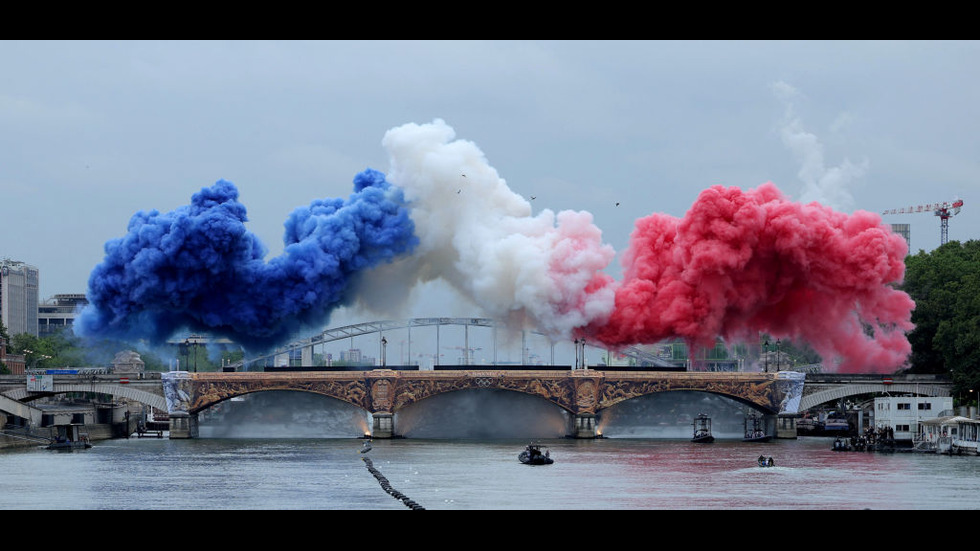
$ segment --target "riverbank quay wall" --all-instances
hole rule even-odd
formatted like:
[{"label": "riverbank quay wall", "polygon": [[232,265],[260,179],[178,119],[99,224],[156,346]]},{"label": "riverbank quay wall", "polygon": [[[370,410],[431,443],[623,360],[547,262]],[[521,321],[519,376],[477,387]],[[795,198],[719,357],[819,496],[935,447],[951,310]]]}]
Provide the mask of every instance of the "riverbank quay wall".
[{"label": "riverbank quay wall", "polygon": [[606,409],[623,401],[655,393],[674,391],[701,391],[729,397],[767,415],[779,418],[776,437],[795,437],[795,420],[805,378],[802,373],[785,371],[776,373],[626,371],[583,369],[552,369],[502,370],[487,366],[469,366],[465,369],[422,371],[379,369],[367,371],[220,372],[216,373],[171,372],[163,374],[163,387],[170,415],[170,438],[192,438],[197,436],[197,413],[233,397],[261,391],[280,390],[311,392],[345,401],[369,412],[373,419],[372,438],[389,438],[398,436],[393,416],[401,409],[435,395],[467,389],[499,389],[524,393],[548,400],[572,414],[575,421],[570,436],[581,438],[596,437],[596,416]]}]

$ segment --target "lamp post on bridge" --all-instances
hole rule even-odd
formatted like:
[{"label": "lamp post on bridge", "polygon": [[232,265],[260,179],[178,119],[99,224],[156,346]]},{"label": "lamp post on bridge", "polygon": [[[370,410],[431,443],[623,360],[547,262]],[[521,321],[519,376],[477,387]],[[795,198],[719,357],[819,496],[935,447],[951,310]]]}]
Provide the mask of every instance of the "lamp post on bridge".
[{"label": "lamp post on bridge", "polygon": [[774,344],[770,344],[769,339],[765,340],[763,345],[765,360],[765,372],[768,373],[768,365],[769,353],[774,350],[776,354],[776,363],[775,367],[777,372],[779,371],[780,359],[779,361],[780,351],[780,342],[779,338]]},{"label": "lamp post on bridge", "polygon": [[193,345],[194,347],[194,365],[193,370],[195,373],[199,370],[197,369],[198,347],[200,343],[197,337],[193,336],[186,338],[183,344],[185,358],[187,361],[189,368],[190,360],[190,346]]},{"label": "lamp post on bridge", "polygon": [[779,372],[780,358],[780,341],[781,340],[777,339],[775,347],[776,347],[776,370],[777,374]]},{"label": "lamp post on bridge", "polygon": [[381,367],[384,368],[386,367],[386,349],[387,341],[385,337],[382,337],[381,340],[382,351],[381,358]]},{"label": "lamp post on bridge", "polygon": [[29,369],[35,369],[38,363],[53,357],[28,349],[22,349],[26,356],[30,356]]},{"label": "lamp post on bridge", "polygon": [[586,369],[587,367],[585,357],[585,339],[584,338],[580,339],[575,339],[574,341],[576,358],[575,365],[575,369]]},{"label": "lamp post on bridge", "polygon": [[768,366],[769,352],[770,344],[768,340],[765,340],[763,346],[764,351],[765,367],[765,372],[768,373]]}]

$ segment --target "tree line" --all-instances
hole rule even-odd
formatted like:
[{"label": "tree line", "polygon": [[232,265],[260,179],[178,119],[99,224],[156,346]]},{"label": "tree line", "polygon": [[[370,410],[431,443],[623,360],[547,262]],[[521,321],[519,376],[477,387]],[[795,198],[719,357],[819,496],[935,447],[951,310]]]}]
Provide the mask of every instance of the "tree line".
[{"label": "tree line", "polygon": [[[169,371],[171,367],[171,353],[180,363],[180,368],[185,370],[189,367],[195,371],[219,371],[223,365],[241,360],[245,354],[240,350],[221,350],[220,356],[210,353],[205,346],[179,346],[167,351],[112,340],[84,341],[74,335],[70,329],[64,329],[43,337],[39,337],[26,333],[9,335],[4,325],[0,320],[0,337],[6,341],[8,354],[23,354],[28,369],[59,369],[77,367],[107,367],[111,365],[117,353],[126,350],[134,350],[139,353],[147,371]],[[10,374],[9,368],[0,361],[0,374]]]},{"label": "tree line", "polygon": [[980,391],[980,270],[980,240],[971,240],[964,243],[951,241],[928,253],[921,250],[915,255],[906,257],[906,274],[901,288],[917,303],[911,317],[916,328],[908,334],[912,352],[906,372],[950,375],[954,386],[954,396],[963,401],[973,402]]}]

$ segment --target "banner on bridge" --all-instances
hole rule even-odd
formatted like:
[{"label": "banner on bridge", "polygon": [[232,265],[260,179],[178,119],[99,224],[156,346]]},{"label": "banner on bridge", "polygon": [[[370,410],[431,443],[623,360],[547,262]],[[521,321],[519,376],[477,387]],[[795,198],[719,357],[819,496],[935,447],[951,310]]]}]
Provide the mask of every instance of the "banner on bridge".
[{"label": "banner on bridge", "polygon": [[53,392],[53,375],[47,374],[28,374],[27,376],[26,387],[27,391],[34,392]]}]

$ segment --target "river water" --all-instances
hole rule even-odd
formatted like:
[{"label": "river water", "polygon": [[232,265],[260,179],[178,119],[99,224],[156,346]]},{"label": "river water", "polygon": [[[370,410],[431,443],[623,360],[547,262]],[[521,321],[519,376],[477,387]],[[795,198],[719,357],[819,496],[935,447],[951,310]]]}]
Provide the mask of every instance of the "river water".
[{"label": "river water", "polygon": [[[526,439],[413,439],[375,440],[367,456],[392,487],[428,510],[492,510],[763,509],[824,510],[849,509],[980,509],[980,457],[906,453],[832,452],[830,437],[803,437],[760,444],[722,439],[710,444],[693,444],[685,438],[606,438],[594,440],[543,439],[556,463],[546,466],[525,466],[516,459]],[[198,509],[268,510],[315,509],[411,510],[386,492],[364,462],[359,438],[205,438],[186,440],[133,438],[96,442],[92,449],[70,452],[25,449],[0,452],[0,509]],[[759,468],[755,462],[760,454],[774,457],[775,468]]]}]

